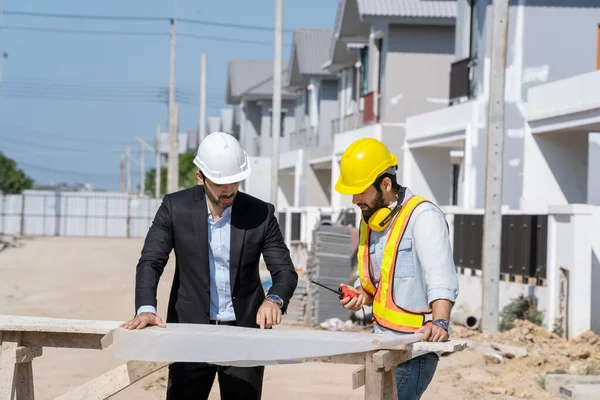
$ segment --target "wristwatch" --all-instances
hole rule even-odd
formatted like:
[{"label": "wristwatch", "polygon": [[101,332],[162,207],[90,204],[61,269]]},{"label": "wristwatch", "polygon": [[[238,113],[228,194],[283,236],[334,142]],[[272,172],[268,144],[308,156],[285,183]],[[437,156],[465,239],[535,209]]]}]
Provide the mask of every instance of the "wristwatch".
[{"label": "wristwatch", "polygon": [[266,296],[266,300],[268,300],[274,302],[279,305],[280,308],[283,308],[284,303],[282,299],[278,296],[276,295],[270,294]]},{"label": "wristwatch", "polygon": [[447,331],[449,330],[449,323],[447,320],[443,319],[438,319],[432,322],[432,323],[442,328]]}]

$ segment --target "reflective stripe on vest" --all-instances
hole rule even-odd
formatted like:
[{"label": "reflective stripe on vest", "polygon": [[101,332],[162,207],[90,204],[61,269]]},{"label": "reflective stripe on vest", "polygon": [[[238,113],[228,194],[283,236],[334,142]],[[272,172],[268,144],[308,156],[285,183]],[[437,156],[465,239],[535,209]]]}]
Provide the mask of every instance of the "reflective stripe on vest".
[{"label": "reflective stripe on vest", "polygon": [[358,257],[358,271],[361,284],[363,290],[372,296],[374,296],[376,289],[372,282],[370,274],[370,262],[369,251],[370,229],[361,217],[359,240]]},{"label": "reflective stripe on vest", "polygon": [[368,293],[374,295],[373,308],[373,315],[379,325],[395,331],[410,333],[414,332],[431,319],[431,310],[414,311],[405,309],[396,305],[393,298],[393,284],[398,248],[412,214],[416,207],[420,204],[428,201],[419,196],[413,196],[406,201],[397,217],[392,223],[384,249],[379,284],[376,288],[371,278],[370,269],[370,257],[369,250],[370,228],[361,220],[359,247],[358,270],[362,288]]}]

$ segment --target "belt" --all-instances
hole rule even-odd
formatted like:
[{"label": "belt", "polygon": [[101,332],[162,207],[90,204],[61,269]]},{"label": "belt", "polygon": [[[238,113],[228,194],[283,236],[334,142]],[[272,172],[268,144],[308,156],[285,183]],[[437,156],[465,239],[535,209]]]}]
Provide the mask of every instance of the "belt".
[{"label": "belt", "polygon": [[216,325],[224,325],[237,326],[237,322],[235,321],[223,321],[215,320],[211,320],[210,319],[209,324]]}]

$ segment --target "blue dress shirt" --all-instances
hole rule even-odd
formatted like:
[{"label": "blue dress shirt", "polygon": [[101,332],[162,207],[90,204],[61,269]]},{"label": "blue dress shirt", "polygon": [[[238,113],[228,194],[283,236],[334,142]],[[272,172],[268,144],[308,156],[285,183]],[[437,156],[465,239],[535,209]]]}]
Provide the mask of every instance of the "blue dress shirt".
[{"label": "blue dress shirt", "polygon": [[[230,270],[229,266],[230,260],[231,208],[233,207],[228,207],[223,213],[222,217],[216,222],[208,209],[208,216],[209,265],[210,271],[210,319],[222,321],[236,321],[232,300],[230,282]],[[138,315],[143,312],[151,312],[156,314],[156,308],[152,306],[141,306],[137,312]]]}]

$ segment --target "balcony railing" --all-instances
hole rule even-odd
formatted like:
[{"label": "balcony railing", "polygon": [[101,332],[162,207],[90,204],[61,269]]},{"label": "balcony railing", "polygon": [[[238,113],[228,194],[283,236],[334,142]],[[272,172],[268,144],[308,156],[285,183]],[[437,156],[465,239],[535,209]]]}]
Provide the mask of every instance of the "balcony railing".
[{"label": "balcony railing", "polygon": [[331,130],[332,134],[336,134],[357,129],[363,126],[364,124],[363,122],[364,116],[362,111],[354,113],[345,116],[341,118],[337,118],[331,121]]},{"label": "balcony railing", "polygon": [[314,127],[305,127],[290,133],[290,149],[294,150],[311,146],[316,145],[316,133]]},{"label": "balcony railing", "polygon": [[450,101],[450,105],[456,104],[468,100],[472,97],[472,92],[471,83],[472,79],[471,72],[473,65],[473,60],[470,58],[466,58],[455,62],[451,64],[450,79],[450,92],[449,97]]}]

